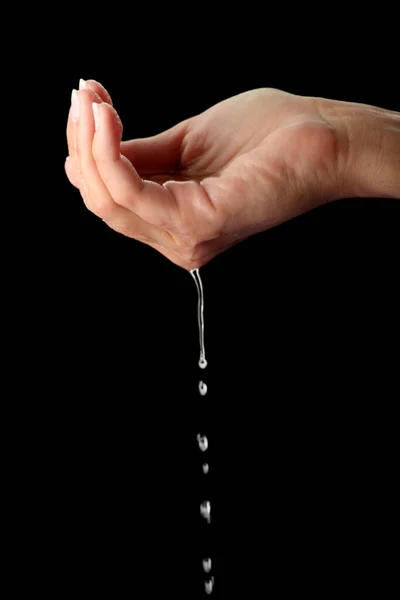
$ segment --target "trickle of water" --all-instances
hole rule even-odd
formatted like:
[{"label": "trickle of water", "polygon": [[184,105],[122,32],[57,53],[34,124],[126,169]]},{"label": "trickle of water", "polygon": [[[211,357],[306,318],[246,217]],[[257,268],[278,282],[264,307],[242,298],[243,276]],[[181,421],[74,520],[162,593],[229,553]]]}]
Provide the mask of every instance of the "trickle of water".
[{"label": "trickle of water", "polygon": [[207,367],[207,361],[205,357],[204,336],[204,296],[201,278],[200,276],[199,269],[194,269],[190,271],[190,273],[195,281],[198,293],[198,320],[199,328],[200,348],[200,352],[199,367],[203,369]]},{"label": "trickle of water", "polygon": [[212,564],[211,563],[211,558],[208,558],[203,560],[203,568],[206,573],[209,573],[211,569]]},{"label": "trickle of water", "polygon": [[211,505],[209,501],[206,501],[201,504],[200,509],[202,516],[210,523],[211,518],[210,515],[211,509]]},{"label": "trickle of water", "polygon": [[207,384],[202,381],[200,381],[199,384],[199,391],[202,396],[206,395],[207,391]]},{"label": "trickle of water", "polygon": [[[204,294],[199,269],[193,269],[190,272],[195,282],[198,293],[198,323],[199,329],[200,355],[198,364],[201,369],[205,369],[207,366],[207,361],[205,357],[204,334]],[[204,501],[200,506],[201,515],[206,519],[209,525],[211,519],[210,515],[211,511],[211,505],[209,501]],[[207,450],[208,446],[208,441],[206,437],[199,434],[197,440],[200,448],[203,452]],[[214,576],[210,580],[205,582],[205,588],[206,594],[211,594],[214,583]],[[199,392],[201,396],[205,396],[207,393],[207,384],[201,380],[199,383]],[[211,558],[203,559],[203,568],[206,573],[209,573],[211,569]],[[206,475],[209,471],[209,467],[208,463],[203,463],[203,471]]]},{"label": "trickle of water", "polygon": [[214,577],[211,577],[211,578],[209,581],[205,582],[205,590],[207,594],[211,594],[213,589],[214,583]]},{"label": "trickle of water", "polygon": [[200,436],[200,434],[197,435],[197,439],[200,448],[203,452],[207,450],[208,446],[208,439],[204,436]]}]

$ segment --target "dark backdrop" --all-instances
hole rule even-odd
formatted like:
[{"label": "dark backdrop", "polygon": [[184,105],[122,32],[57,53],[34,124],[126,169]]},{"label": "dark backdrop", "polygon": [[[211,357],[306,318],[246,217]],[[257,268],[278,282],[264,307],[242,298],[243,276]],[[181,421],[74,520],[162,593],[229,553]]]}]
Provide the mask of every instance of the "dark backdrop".
[{"label": "dark backdrop", "polygon": [[[86,210],[77,191],[68,182],[62,169],[66,154],[65,127],[71,91],[81,77],[98,79],[109,89],[124,124],[124,139],[152,135],[234,94],[257,87],[276,87],[295,93],[364,102],[400,111],[397,52],[388,17],[350,23],[345,12],[334,17],[322,7],[317,14],[262,15],[246,6],[217,20],[212,11],[174,12],[132,8],[132,15],[121,15],[121,7],[108,7],[105,24],[81,19],[79,6],[63,15],[51,14],[51,25],[37,29],[34,69],[26,69],[26,81],[42,81],[41,137],[30,153],[37,168],[30,182],[30,208],[33,214],[19,284],[23,329],[16,342],[12,432],[18,514],[14,522],[21,530],[16,551],[32,567],[16,581],[51,598],[105,594],[108,598],[204,597],[201,558],[212,555],[216,597],[286,597],[295,591],[316,599],[372,589],[381,597],[396,572],[390,542],[394,527],[395,411],[398,394],[398,285],[400,202],[379,199],[345,200],[316,210],[237,245],[201,269],[205,298],[205,339],[208,367],[204,373],[198,369],[197,295],[192,277],[150,248],[113,232]],[[203,476],[196,434],[208,435],[210,474]],[[200,501],[212,502],[212,521],[208,527],[200,517]],[[210,392],[201,398],[197,389],[202,375]]]}]

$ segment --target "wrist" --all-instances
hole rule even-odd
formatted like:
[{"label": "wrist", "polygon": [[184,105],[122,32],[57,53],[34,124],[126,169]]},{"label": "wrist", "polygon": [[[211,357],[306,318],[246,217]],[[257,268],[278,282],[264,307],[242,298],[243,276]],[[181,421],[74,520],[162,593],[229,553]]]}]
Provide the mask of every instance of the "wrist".
[{"label": "wrist", "polygon": [[325,116],[333,125],[337,134],[337,145],[338,157],[337,162],[340,196],[344,198],[357,197],[400,198],[400,113],[362,104],[328,101],[321,100],[321,106]]}]

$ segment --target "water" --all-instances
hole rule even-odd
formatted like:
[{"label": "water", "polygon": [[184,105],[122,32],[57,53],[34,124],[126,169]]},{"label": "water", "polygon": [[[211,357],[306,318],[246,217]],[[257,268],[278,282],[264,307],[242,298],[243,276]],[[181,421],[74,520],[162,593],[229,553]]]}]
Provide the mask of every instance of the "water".
[{"label": "water", "polygon": [[206,368],[207,364],[207,362],[204,356],[200,356],[199,363],[199,367],[203,369]]},{"label": "water", "polygon": [[211,579],[209,581],[205,582],[205,590],[207,594],[211,594],[214,584],[214,577],[211,577]]},{"label": "water", "polygon": [[211,559],[212,558],[208,558],[203,560],[203,568],[206,573],[209,573],[211,569],[212,564]]},{"label": "water", "polygon": [[[195,282],[198,294],[198,322],[199,332],[200,354],[198,365],[202,369],[207,368],[207,361],[205,356],[204,335],[204,296],[202,282],[198,268],[190,271]],[[209,501],[204,501],[200,506],[200,514],[207,520],[208,524],[211,522],[211,505]],[[208,448],[208,440],[206,436],[198,434],[197,439],[200,450],[204,453]],[[211,594],[214,586],[214,577],[212,576],[209,580],[204,582],[205,587],[205,591],[207,595]],[[207,393],[207,384],[200,379],[198,387],[200,395],[204,397]],[[206,573],[211,572],[211,558],[203,559],[203,568]],[[205,462],[202,467],[204,475],[209,472],[209,464]]]},{"label": "water", "polygon": [[202,515],[207,521],[209,524],[211,520],[210,512],[211,514],[211,505],[209,501],[205,501],[201,504],[200,509],[200,511]]},{"label": "water", "polygon": [[197,440],[201,451],[205,452],[208,448],[208,441],[207,437],[203,436],[202,436],[199,434],[198,433]]},{"label": "water", "polygon": [[204,296],[202,283],[199,271],[199,269],[195,269],[190,271],[190,273],[195,281],[198,293],[198,319],[199,331],[200,351],[199,366],[201,369],[205,369],[207,365],[207,361],[205,356],[204,335]]},{"label": "water", "polygon": [[200,381],[199,384],[199,389],[200,395],[204,396],[207,392],[207,384],[206,384],[202,381]]}]

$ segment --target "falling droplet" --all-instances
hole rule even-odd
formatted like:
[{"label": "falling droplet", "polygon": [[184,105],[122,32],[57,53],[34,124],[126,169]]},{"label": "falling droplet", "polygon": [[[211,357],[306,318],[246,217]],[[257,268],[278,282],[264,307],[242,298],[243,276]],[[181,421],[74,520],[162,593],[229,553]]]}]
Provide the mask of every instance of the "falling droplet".
[{"label": "falling droplet", "polygon": [[208,439],[204,436],[200,436],[200,434],[198,434],[197,439],[200,448],[203,452],[207,450],[208,446]]},{"label": "falling droplet", "polygon": [[208,558],[203,560],[203,568],[206,573],[209,573],[211,569],[211,558]]},{"label": "falling droplet", "polygon": [[202,381],[200,381],[199,384],[199,391],[202,396],[206,395],[207,391],[207,385]]},{"label": "falling droplet", "polygon": [[209,471],[209,466],[206,462],[204,465],[203,463],[203,471],[206,475]]},{"label": "falling droplet", "polygon": [[198,364],[201,369],[205,369],[207,366],[207,361],[204,356],[201,356]]},{"label": "falling droplet", "polygon": [[211,594],[213,589],[214,583],[214,578],[213,576],[210,580],[210,581],[205,582],[205,590],[207,594]]},{"label": "falling droplet", "polygon": [[210,523],[211,517],[210,519],[211,505],[209,501],[206,501],[201,504],[200,509],[202,516]]}]

